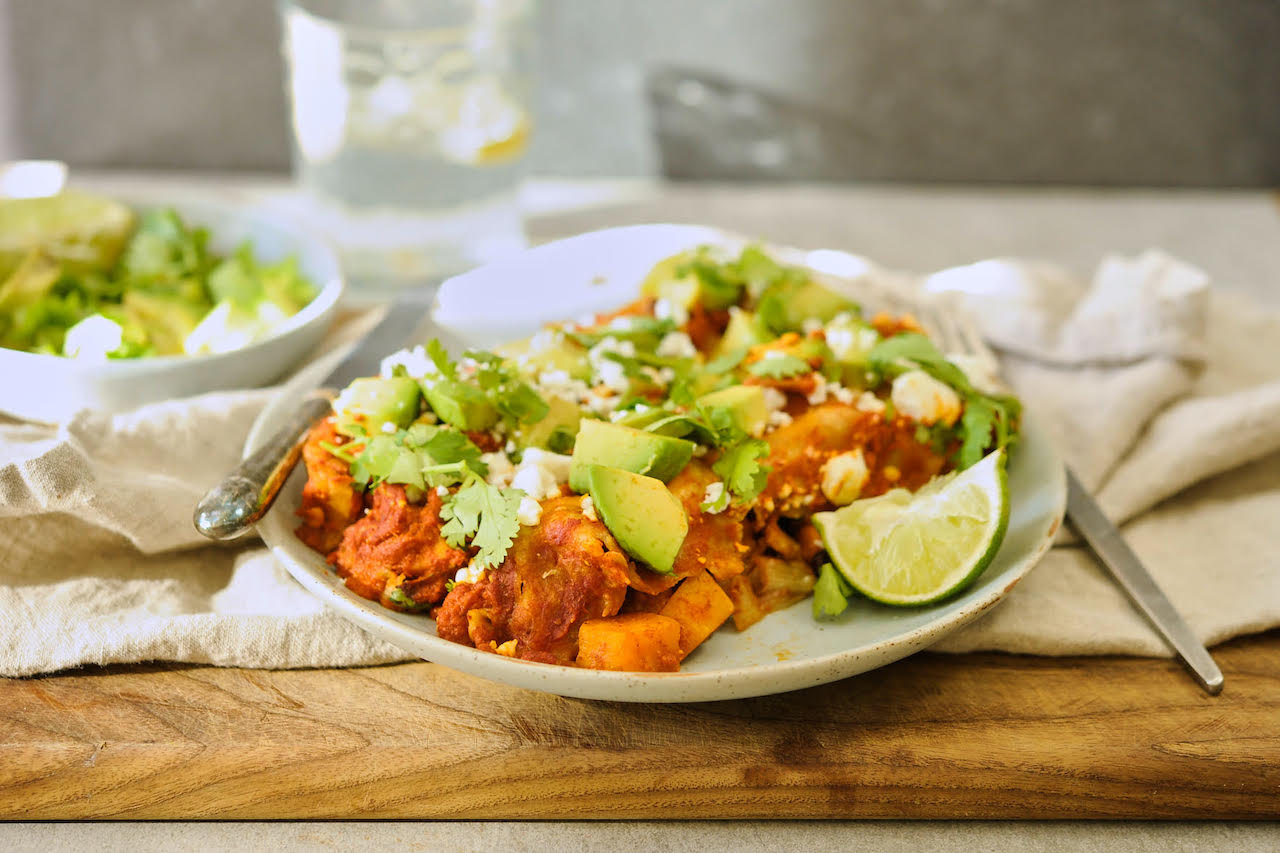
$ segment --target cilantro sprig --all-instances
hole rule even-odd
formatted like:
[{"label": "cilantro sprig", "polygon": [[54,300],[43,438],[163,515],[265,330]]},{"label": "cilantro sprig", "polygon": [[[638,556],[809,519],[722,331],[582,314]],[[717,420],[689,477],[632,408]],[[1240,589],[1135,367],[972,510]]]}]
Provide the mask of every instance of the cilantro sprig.
[{"label": "cilantro sprig", "polygon": [[520,527],[517,514],[524,493],[516,489],[502,489],[490,484],[473,472],[469,472],[462,485],[441,510],[441,519],[445,522],[440,531],[449,544],[455,547],[462,547],[468,544],[478,550],[472,561],[473,566],[484,569],[496,567],[502,563]]},{"label": "cilantro sprig", "polygon": [[990,448],[1004,447],[1015,440],[1021,409],[1020,403],[1013,395],[985,394],[975,388],[961,369],[946,359],[929,338],[917,333],[903,333],[881,340],[868,352],[868,364],[883,376],[895,376],[915,367],[953,388],[963,398],[964,410],[957,428],[961,444],[957,457],[957,465],[961,470],[977,463]]},{"label": "cilantro sprig", "polygon": [[747,437],[726,448],[712,466],[712,470],[723,479],[727,490],[738,504],[748,504],[757,497],[766,485],[770,467],[760,461],[769,455],[769,444],[763,440]]},{"label": "cilantro sprig", "polygon": [[339,446],[326,444],[326,450],[349,463],[351,476],[357,487],[371,489],[384,482],[400,484],[422,490],[428,487],[452,485],[462,480],[468,471],[483,477],[489,472],[487,466],[481,459],[481,451],[466,435],[450,428],[416,423],[408,429],[391,434],[369,435],[360,427],[355,428],[352,442]]}]

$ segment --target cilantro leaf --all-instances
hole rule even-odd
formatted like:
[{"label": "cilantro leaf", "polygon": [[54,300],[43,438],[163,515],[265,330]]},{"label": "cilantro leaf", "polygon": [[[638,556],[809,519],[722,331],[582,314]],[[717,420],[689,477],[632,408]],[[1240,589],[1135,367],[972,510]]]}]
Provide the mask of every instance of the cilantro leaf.
[{"label": "cilantro leaf", "polygon": [[765,378],[787,378],[812,372],[813,368],[807,361],[791,354],[784,354],[780,356],[763,358],[749,365],[746,370],[753,375]]},{"label": "cilantro leaf", "polygon": [[431,458],[427,464],[439,466],[460,463],[481,476],[487,475],[488,471],[487,465],[481,461],[481,451],[466,435],[459,431],[422,424],[415,424],[406,434],[405,443],[426,453]]},{"label": "cilantro leaf", "polygon": [[479,550],[471,562],[479,568],[492,568],[502,563],[519,529],[517,511],[524,493],[515,489],[501,489],[491,485],[477,475],[470,474],[462,486],[443,507],[440,517],[445,523],[440,530],[447,542],[455,547],[463,547],[469,541],[471,546]]},{"label": "cilantro leaf", "polygon": [[728,489],[739,503],[748,503],[756,498],[765,487],[770,468],[760,463],[760,458],[768,456],[769,446],[764,440],[747,438],[725,449],[720,457],[712,466],[712,470],[723,478]]},{"label": "cilantro leaf", "polygon": [[501,416],[513,427],[523,424],[531,424],[542,420],[549,413],[549,406],[540,394],[531,386],[501,357],[493,353],[478,351],[468,351],[465,356],[476,363],[475,382],[489,398]]},{"label": "cilantro leaf", "polygon": [[458,374],[456,364],[450,358],[447,351],[439,339],[433,338],[424,346],[426,353],[441,375],[448,378],[456,379]]},{"label": "cilantro leaf", "polygon": [[590,349],[606,338],[632,342],[638,350],[652,352],[667,334],[677,329],[676,323],[669,318],[657,318],[640,315],[626,316],[626,326],[612,324],[588,331],[580,331],[564,330],[565,337],[585,348]]},{"label": "cilantro leaf", "polygon": [[831,563],[826,563],[819,569],[819,576],[814,586],[812,607],[814,618],[818,620],[826,620],[834,618],[844,612],[848,606],[848,599],[854,590]]},{"label": "cilantro leaf", "polygon": [[876,343],[867,354],[868,362],[875,369],[886,375],[894,375],[905,371],[902,362],[906,361],[924,370],[934,377],[962,393],[977,393],[964,373],[944,357],[930,339],[918,333],[902,333],[884,339]]},{"label": "cilantro leaf", "polygon": [[679,279],[692,274],[698,281],[698,294],[703,306],[710,310],[726,309],[740,300],[745,284],[737,265],[733,263],[720,263],[711,258],[708,248],[704,246],[698,248],[692,258],[679,266],[674,272]]}]

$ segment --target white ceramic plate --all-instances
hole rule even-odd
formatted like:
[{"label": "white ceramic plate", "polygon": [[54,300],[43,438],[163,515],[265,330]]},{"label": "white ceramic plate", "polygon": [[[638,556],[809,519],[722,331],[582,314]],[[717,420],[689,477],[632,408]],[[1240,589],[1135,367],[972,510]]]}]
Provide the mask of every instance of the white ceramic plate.
[{"label": "white ceramic plate", "polygon": [[[742,633],[722,628],[685,660],[679,673],[638,675],[518,661],[437,638],[433,621],[424,616],[395,613],[349,592],[320,556],[303,545],[293,534],[305,471],[295,469],[272,512],[257,526],[263,538],[294,577],[336,611],[369,632],[428,660],[495,681],[572,697],[637,702],[711,701],[778,693],[830,682],[881,666],[919,650],[975,618],[1000,601],[1048,549],[1064,515],[1065,482],[1062,464],[1033,418],[1027,418],[1023,438],[1010,457],[1009,482],[1012,507],[1006,539],[992,564],[969,590],[949,601],[928,608],[896,609],[858,600],[836,622],[814,622],[808,600],[769,616]],[[708,241],[737,245],[741,239],[708,229],[682,226],[638,226],[591,233],[530,250],[512,260],[486,266],[447,282],[441,292],[435,321],[479,342],[526,333],[546,321],[618,305],[633,297],[639,283],[653,263],[681,249]],[[277,399],[261,416],[248,439],[247,452],[259,446],[283,421],[301,396],[301,382],[297,393]],[[400,348],[404,342],[387,341],[388,353]]]},{"label": "white ceramic plate", "polygon": [[174,207],[187,223],[209,227],[211,250],[226,256],[245,240],[252,244],[255,256],[266,263],[296,255],[300,268],[320,290],[317,297],[267,339],[227,353],[193,356],[164,356],[93,363],[67,358],[0,348],[0,411],[29,421],[62,422],[82,408],[121,412],[146,403],[226,389],[259,387],[279,378],[298,364],[320,342],[329,325],[345,286],[337,256],[321,239],[276,216],[231,204],[187,201],[171,202],[150,197],[119,197],[140,211],[155,207]]}]

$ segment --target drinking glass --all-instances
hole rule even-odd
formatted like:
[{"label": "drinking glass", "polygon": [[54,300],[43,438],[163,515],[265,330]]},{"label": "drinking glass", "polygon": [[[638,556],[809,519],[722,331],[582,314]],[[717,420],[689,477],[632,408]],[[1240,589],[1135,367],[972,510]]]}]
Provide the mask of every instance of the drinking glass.
[{"label": "drinking glass", "polygon": [[517,200],[532,124],[529,107],[532,48],[531,0],[279,0],[291,100],[295,174],[305,202],[303,214],[328,235],[340,251],[355,293],[383,291],[451,274],[524,247],[525,239]]}]

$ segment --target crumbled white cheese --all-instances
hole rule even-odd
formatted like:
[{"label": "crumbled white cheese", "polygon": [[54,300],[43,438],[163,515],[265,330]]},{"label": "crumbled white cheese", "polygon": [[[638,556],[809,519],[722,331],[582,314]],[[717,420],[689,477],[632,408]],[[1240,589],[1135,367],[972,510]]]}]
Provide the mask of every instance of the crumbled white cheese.
[{"label": "crumbled white cheese", "polygon": [[525,453],[510,482],[511,487],[521,490],[534,499],[541,500],[558,496],[562,485],[568,481],[571,457],[542,450],[538,448],[529,448]]},{"label": "crumbled white cheese", "polygon": [[975,389],[986,394],[999,394],[1005,392],[997,376],[991,372],[987,363],[982,359],[967,354],[955,353],[947,353],[946,358],[963,372]]},{"label": "crumbled white cheese", "polygon": [[633,329],[635,325],[635,317],[623,315],[612,319],[608,325],[608,328],[619,331],[629,331]]},{"label": "crumbled white cheese", "polygon": [[560,333],[556,330],[549,328],[545,328],[534,334],[530,339],[528,349],[531,354],[537,354],[545,352],[554,348],[558,343]]},{"label": "crumbled white cheese", "polygon": [[472,562],[457,571],[454,577],[455,583],[476,583],[483,579],[487,573],[487,569],[479,567]]},{"label": "crumbled white cheese", "polygon": [[705,445],[699,444],[695,444],[692,453],[694,457],[698,457],[700,458],[706,456],[709,450]]},{"label": "crumbled white cheese", "polygon": [[106,361],[109,353],[119,348],[123,340],[123,329],[121,325],[100,314],[96,314],[85,318],[69,328],[64,338],[63,355],[86,361]]},{"label": "crumbled white cheese", "polygon": [[593,521],[597,521],[598,519],[592,497],[588,494],[581,497],[581,511],[585,517]]},{"label": "crumbled white cheese", "polygon": [[768,417],[768,425],[773,428],[777,428],[791,424],[793,419],[788,413],[782,410],[777,410],[770,413]]},{"label": "crumbled white cheese", "polygon": [[[714,506],[723,496],[725,489],[725,484],[721,481],[716,481],[707,485],[703,498],[703,504]],[[713,514],[720,512],[723,508],[715,508],[707,510]]]},{"label": "crumbled white cheese", "polygon": [[787,403],[787,396],[776,389],[765,387],[764,392],[764,401],[769,414],[763,429],[771,429],[790,424],[792,420],[791,416],[783,410]]},{"label": "crumbled white cheese", "polygon": [[655,351],[658,356],[664,357],[687,358],[694,358],[698,351],[688,334],[678,331],[673,331],[663,337]]},{"label": "crumbled white cheese", "polygon": [[390,421],[382,423],[380,429],[384,434],[393,435],[397,432],[397,427],[395,423]]},{"label": "crumbled white cheese", "polygon": [[677,325],[684,325],[688,318],[688,311],[686,307],[665,298],[657,299],[653,308],[655,318],[661,320],[670,319]]},{"label": "crumbled white cheese", "polygon": [[389,378],[393,376],[396,367],[402,367],[406,375],[414,379],[418,379],[439,373],[436,367],[427,355],[423,346],[419,345],[409,349],[403,349],[388,356],[381,361],[380,374],[383,378]]},{"label": "crumbled white cheese", "polygon": [[788,354],[780,350],[768,350],[763,353],[762,360],[773,360],[785,358]]},{"label": "crumbled white cheese", "polygon": [[869,478],[869,471],[860,448],[831,457],[823,466],[821,473],[821,488],[824,495],[836,506],[844,506],[857,499]]},{"label": "crumbled white cheese", "polygon": [[449,489],[445,486],[441,485],[436,487],[435,491],[438,497],[444,498],[449,495]]},{"label": "crumbled white cheese", "polygon": [[825,338],[827,344],[837,359],[843,358],[854,349],[855,337],[853,329],[843,326],[833,326],[826,327]]},{"label": "crumbled white cheese", "polygon": [[607,415],[612,412],[623,398],[620,394],[611,393],[607,396],[598,394],[583,381],[570,377],[568,373],[562,370],[554,370],[541,372],[537,379],[537,389],[545,396],[556,396],[585,407],[598,414]]},{"label": "crumbled white cheese", "polygon": [[824,377],[820,374],[814,374],[815,381],[815,385],[814,389],[807,397],[808,402],[812,405],[819,405],[827,401],[828,395],[828,384]]},{"label": "crumbled white cheese", "polygon": [[515,469],[506,453],[502,452],[482,453],[479,459],[488,466],[488,473],[486,480],[489,484],[501,488],[505,487],[510,484],[515,473]]},{"label": "crumbled white cheese", "polygon": [[534,447],[526,450],[522,458],[521,466],[536,465],[549,471],[559,484],[568,482],[572,459],[570,455],[559,454],[539,448]]},{"label": "crumbled white cheese", "polygon": [[838,360],[847,360],[854,356],[867,352],[874,346],[879,337],[875,329],[856,323],[850,314],[842,313],[831,320],[824,329],[824,336],[828,346]]},{"label": "crumbled white cheese", "polygon": [[893,381],[891,399],[898,412],[925,425],[940,423],[950,426],[961,416],[961,402],[956,392],[949,386],[937,380],[922,370],[911,370],[899,375]]},{"label": "crumbled white cheese", "polygon": [[605,356],[611,353],[633,358],[636,353],[634,343],[630,341],[623,341],[611,336],[606,336],[587,352],[587,358],[592,370],[592,375],[595,382],[620,394],[626,392],[630,386],[630,381],[626,376],[621,364]]},{"label": "crumbled white cheese", "polygon": [[853,404],[858,395],[855,391],[837,383],[832,383],[827,386],[828,393],[840,403],[847,405]]},{"label": "crumbled white cheese", "polygon": [[523,526],[533,526],[537,525],[541,517],[542,507],[538,501],[527,495],[521,498],[516,515],[518,523]]},{"label": "crumbled white cheese", "polygon": [[509,454],[513,453],[516,450],[517,446],[514,440],[508,440],[504,446],[504,451]]},{"label": "crumbled white cheese", "polygon": [[766,387],[764,390],[764,401],[768,410],[772,412],[784,408],[788,402],[785,394],[773,388]]},{"label": "crumbled white cheese", "polygon": [[863,391],[857,398],[855,405],[860,411],[876,413],[883,413],[886,408],[884,402],[873,393],[868,391]]}]

